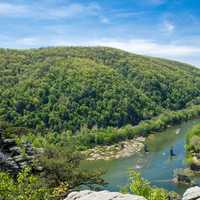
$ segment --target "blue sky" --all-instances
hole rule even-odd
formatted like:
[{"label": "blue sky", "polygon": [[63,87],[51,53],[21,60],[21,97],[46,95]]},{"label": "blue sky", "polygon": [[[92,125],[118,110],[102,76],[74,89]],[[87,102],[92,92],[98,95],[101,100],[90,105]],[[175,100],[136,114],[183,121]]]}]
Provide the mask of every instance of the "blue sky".
[{"label": "blue sky", "polygon": [[136,53],[179,60],[200,66],[200,0],[93,0],[0,0],[0,47],[13,48],[30,48],[52,46],[66,46],[73,45],[96,46],[98,45],[115,47]]}]

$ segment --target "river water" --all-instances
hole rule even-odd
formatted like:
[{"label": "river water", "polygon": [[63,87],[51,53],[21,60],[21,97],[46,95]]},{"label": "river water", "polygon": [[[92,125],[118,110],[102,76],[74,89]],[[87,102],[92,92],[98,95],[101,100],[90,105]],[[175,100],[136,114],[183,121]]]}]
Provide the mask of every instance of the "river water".
[{"label": "river water", "polygon": [[[137,154],[130,157],[116,160],[104,161],[105,160],[92,161],[88,161],[82,164],[88,169],[94,169],[94,168],[103,170],[106,172],[104,176],[105,181],[108,183],[104,188],[113,191],[118,191],[124,186],[128,183],[128,178],[129,170],[133,169],[139,171],[145,179],[147,179],[154,185],[167,189],[171,191],[175,191],[181,194],[184,192],[187,187],[183,185],[177,185],[171,182],[172,177],[173,179],[174,170],[178,168],[182,168],[186,166],[185,159],[185,150],[184,148],[186,140],[186,135],[188,130],[193,126],[198,123],[200,123],[200,119],[196,119],[170,128],[160,133],[153,134],[148,137],[147,142],[149,153],[141,152]],[[171,146],[173,146],[176,155],[172,160],[169,154]]]}]

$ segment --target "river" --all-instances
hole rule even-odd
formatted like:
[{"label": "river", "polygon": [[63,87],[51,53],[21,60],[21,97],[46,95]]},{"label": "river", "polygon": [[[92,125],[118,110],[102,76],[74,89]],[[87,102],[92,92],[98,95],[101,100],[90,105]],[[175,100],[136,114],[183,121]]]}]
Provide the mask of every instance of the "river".
[{"label": "river", "polygon": [[[185,150],[184,148],[186,140],[186,135],[188,130],[194,125],[200,122],[200,118],[195,120],[189,121],[173,127],[169,128],[163,132],[150,135],[146,141],[150,152],[148,153],[141,152],[137,154],[130,157],[116,160],[104,161],[105,160],[91,161],[86,161],[83,164],[84,168],[91,169],[97,168],[105,171],[104,179],[108,184],[103,188],[113,191],[118,191],[124,186],[128,183],[128,178],[129,170],[134,169],[139,171],[145,179],[147,179],[154,185],[167,189],[171,191],[175,191],[181,194],[184,192],[187,187],[183,185],[177,185],[171,182],[172,177],[173,179],[174,170],[178,168],[182,168],[186,166],[185,159]],[[172,160],[169,155],[170,148],[173,146],[176,155]]]}]

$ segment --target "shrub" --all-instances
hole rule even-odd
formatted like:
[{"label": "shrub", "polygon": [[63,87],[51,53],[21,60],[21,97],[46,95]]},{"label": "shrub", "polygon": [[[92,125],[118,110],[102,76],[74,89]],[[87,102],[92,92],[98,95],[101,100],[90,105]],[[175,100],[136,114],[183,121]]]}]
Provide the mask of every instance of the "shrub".
[{"label": "shrub", "polygon": [[140,174],[139,173],[135,171],[131,171],[130,174],[130,182],[128,186],[126,186],[126,190],[132,194],[134,194],[145,197],[148,200],[168,200],[168,196],[169,196],[168,192],[163,189],[158,188],[154,187],[151,186],[150,182],[142,178]]},{"label": "shrub", "polygon": [[4,172],[0,172],[0,199],[7,200],[14,200],[12,199],[19,200],[49,200],[50,198],[50,191],[41,181],[38,177],[31,175],[31,170],[30,168],[26,168],[21,172],[19,173],[16,180],[13,179],[8,173]]}]

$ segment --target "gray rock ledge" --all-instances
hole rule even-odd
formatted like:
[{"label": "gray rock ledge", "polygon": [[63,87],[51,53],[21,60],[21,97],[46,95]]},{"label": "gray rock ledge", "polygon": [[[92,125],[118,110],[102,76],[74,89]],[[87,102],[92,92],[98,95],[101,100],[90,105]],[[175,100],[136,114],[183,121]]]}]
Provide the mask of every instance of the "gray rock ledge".
[{"label": "gray rock ledge", "polygon": [[73,192],[69,194],[67,198],[64,200],[147,200],[143,197],[141,197],[136,195],[124,194],[117,192],[102,191],[96,192],[88,190],[84,190],[84,191],[77,192]]},{"label": "gray rock ledge", "polygon": [[196,186],[194,187],[192,187],[186,190],[186,191],[183,195],[183,196],[182,200],[200,200],[200,187]]}]

